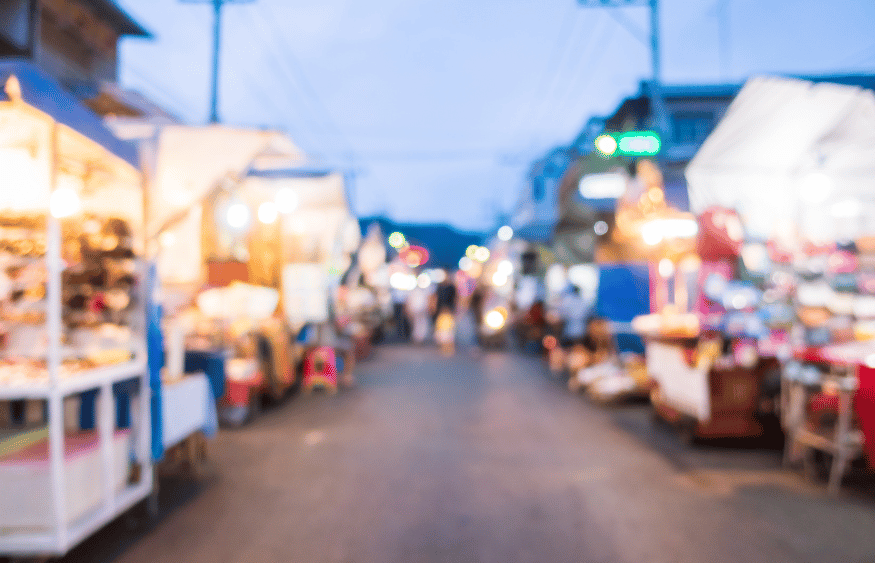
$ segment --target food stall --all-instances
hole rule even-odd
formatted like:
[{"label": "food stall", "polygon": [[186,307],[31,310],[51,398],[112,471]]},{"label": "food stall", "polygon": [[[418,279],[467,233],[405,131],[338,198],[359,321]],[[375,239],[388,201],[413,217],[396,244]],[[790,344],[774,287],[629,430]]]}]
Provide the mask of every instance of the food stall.
[{"label": "food stall", "polygon": [[23,60],[0,63],[0,156],[4,171],[0,193],[0,343],[3,352],[0,367],[0,554],[12,556],[63,555],[89,535],[149,495],[153,488],[150,415],[150,383],[145,344],[143,193],[135,148],[113,136],[98,119],[42,72]]},{"label": "food stall", "polygon": [[[199,294],[206,289],[205,280],[219,271],[229,277],[223,285],[229,283],[240,269],[237,263],[220,268],[204,259],[204,217],[208,211],[204,203],[233,185],[255,155],[282,141],[282,136],[274,132],[233,128],[221,126],[193,127],[129,118],[110,118],[108,123],[118,136],[137,142],[147,179],[147,250],[157,269],[156,285],[153,293],[160,316],[156,329],[157,341],[154,384],[158,388],[153,414],[161,423],[153,438],[153,447],[159,456],[161,445],[172,449],[173,456],[196,460],[203,457],[204,442],[201,435],[213,433],[216,423],[216,405],[229,391],[226,381],[229,367],[236,374],[248,375],[255,362],[233,362],[222,315],[196,314]],[[163,416],[161,405],[188,404],[185,416]]]},{"label": "food stall", "polygon": [[781,384],[782,424],[787,434],[788,462],[818,450],[833,456],[831,491],[837,488],[851,455],[847,448],[861,441],[863,446],[852,448],[855,454],[871,446],[871,429],[867,435],[865,421],[872,421],[873,404],[865,386],[867,353],[843,354],[832,347],[845,345],[865,351],[872,338],[872,312],[867,300],[872,296],[871,236],[875,233],[875,203],[871,196],[875,189],[875,92],[851,86],[780,78],[761,77],[749,80],[686,170],[692,206],[697,212],[715,205],[736,209],[744,222],[749,236],[763,240],[787,264],[768,277],[789,287],[787,300],[795,313],[794,325],[787,336]]},{"label": "food stall", "polygon": [[680,426],[688,438],[754,437],[763,435],[765,417],[774,414],[774,391],[768,382],[777,372],[778,363],[774,355],[760,350],[759,343],[767,338],[770,330],[760,311],[762,291],[752,282],[738,278],[745,263],[741,256],[745,233],[737,214],[729,210],[712,208],[704,211],[697,219],[686,217],[686,235],[672,242],[673,250],[667,253],[663,249],[657,255],[653,277],[653,314],[637,318],[632,324],[645,339],[648,371],[652,379],[651,401],[658,416]]},{"label": "food stall", "polygon": [[[183,350],[184,371],[206,371],[224,422],[239,424],[258,412],[263,397],[278,401],[299,386],[302,348],[295,341],[301,308],[313,305],[296,301],[299,290],[283,296],[285,272],[292,263],[319,264],[314,297],[327,307],[329,287],[347,265],[350,224],[342,175],[309,166],[303,153],[283,133],[219,126],[201,127],[155,124],[119,119],[112,124],[123,136],[138,139],[151,165],[149,238],[155,249],[161,279],[168,357],[178,364],[179,354],[169,352]],[[202,295],[227,293],[275,294],[274,310],[253,317],[245,307],[211,307],[231,302]]]}]

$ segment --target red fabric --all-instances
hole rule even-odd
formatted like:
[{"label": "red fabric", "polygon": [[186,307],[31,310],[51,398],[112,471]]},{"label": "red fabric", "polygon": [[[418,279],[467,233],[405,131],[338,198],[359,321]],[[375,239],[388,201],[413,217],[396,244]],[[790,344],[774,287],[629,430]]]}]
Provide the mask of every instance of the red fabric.
[{"label": "red fabric", "polygon": [[838,412],[839,406],[839,399],[838,395],[833,395],[820,392],[821,393],[815,393],[810,399],[808,407],[810,411],[815,413],[826,412]]},{"label": "red fabric", "polygon": [[260,387],[263,383],[263,378],[260,371],[256,371],[252,378],[245,380],[238,380],[226,379],[226,392],[223,403],[232,406],[248,406],[252,388]]},{"label": "red fabric", "polygon": [[821,347],[813,346],[808,346],[806,347],[802,347],[794,350],[794,358],[799,361],[813,363],[831,363],[824,355]]},{"label": "red fabric", "polygon": [[858,366],[859,387],[855,399],[855,408],[864,438],[864,446],[869,466],[875,469],[875,369],[864,366]]},{"label": "red fabric", "polygon": [[[0,457],[0,465],[46,465],[49,461],[49,438],[44,438],[32,444],[9,454]],[[91,452],[99,447],[99,432],[91,430],[65,434],[64,441],[64,458],[68,461],[77,457]],[[129,430],[115,430],[114,436],[121,436],[129,433]]]},{"label": "red fabric", "polygon": [[743,240],[733,240],[729,235],[724,223],[721,227],[715,224],[715,215],[719,215],[724,218],[731,217],[738,217],[737,213],[733,210],[714,207],[706,210],[699,215],[699,232],[697,238],[697,252],[703,261],[717,261],[726,259],[731,260],[736,259],[740,254]]}]

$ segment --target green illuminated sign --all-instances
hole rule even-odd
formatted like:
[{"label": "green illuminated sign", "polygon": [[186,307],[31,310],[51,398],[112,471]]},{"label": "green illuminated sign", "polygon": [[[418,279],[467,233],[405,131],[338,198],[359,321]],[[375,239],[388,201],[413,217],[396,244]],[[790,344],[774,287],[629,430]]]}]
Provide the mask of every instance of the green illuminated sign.
[{"label": "green illuminated sign", "polygon": [[633,131],[621,133],[606,133],[596,138],[595,143],[595,147],[605,156],[621,155],[634,156],[651,156],[659,153],[661,146],[661,140],[657,133],[650,131]]}]

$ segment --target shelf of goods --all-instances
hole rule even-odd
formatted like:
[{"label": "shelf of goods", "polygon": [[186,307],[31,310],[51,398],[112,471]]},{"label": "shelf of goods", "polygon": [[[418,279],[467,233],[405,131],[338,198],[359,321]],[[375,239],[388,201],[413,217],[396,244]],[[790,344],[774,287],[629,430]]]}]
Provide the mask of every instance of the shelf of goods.
[{"label": "shelf of goods", "polygon": [[875,368],[875,342],[872,338],[875,319],[875,249],[870,240],[858,239],[851,249],[828,246],[821,250],[811,252],[806,261],[800,263],[794,301],[797,323],[794,329],[793,357],[784,364],[781,383],[781,419],[787,438],[784,462],[788,464],[802,460],[807,473],[811,475],[813,452],[827,452],[832,458],[827,491],[836,493],[851,462],[865,454],[870,468],[875,466]]},{"label": "shelf of goods", "polygon": [[[117,236],[125,221],[89,215],[83,222],[47,217],[36,220],[0,213],[0,281],[0,319],[2,323],[2,360],[0,364],[0,465],[0,553],[16,555],[60,555],[152,492],[152,474],[149,453],[149,387],[142,335],[143,318],[138,265],[130,237]],[[34,232],[45,229],[45,253],[23,267],[8,242],[29,220]],[[123,256],[124,266],[112,253]]]},{"label": "shelf of goods", "polygon": [[0,181],[0,556],[59,556],[151,493],[153,475],[150,451],[150,384],[146,360],[142,254],[142,188],[134,151],[110,135],[98,118],[83,109],[46,76],[24,63],[0,63],[0,77],[6,84],[6,97],[0,97],[0,165],[5,171]]}]

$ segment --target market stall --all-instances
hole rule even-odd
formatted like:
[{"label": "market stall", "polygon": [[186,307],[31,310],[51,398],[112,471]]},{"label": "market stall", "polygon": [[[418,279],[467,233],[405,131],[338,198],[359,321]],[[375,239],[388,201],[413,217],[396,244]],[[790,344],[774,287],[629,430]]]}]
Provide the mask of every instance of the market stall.
[{"label": "market stall", "polygon": [[[146,124],[117,119],[114,125],[122,134],[140,139],[142,152],[151,156],[152,180],[150,187],[150,233],[161,279],[168,356],[172,350],[183,350],[184,364],[171,372],[205,371],[224,421],[237,425],[258,412],[262,399],[280,400],[301,384],[299,348],[294,341],[296,329],[288,317],[301,305],[281,298],[284,269],[289,262],[329,254],[337,238],[335,224],[345,218],[331,211],[339,199],[345,204],[342,182],[326,171],[307,168],[304,154],[284,135],[271,131],[230,128],[221,126],[197,127]],[[210,296],[240,293],[243,287],[249,293],[274,295],[273,309],[253,317],[250,310]],[[325,278],[334,265],[326,263],[320,279]],[[327,287],[320,290],[326,301]]]},{"label": "market stall", "polygon": [[709,208],[695,220],[689,218],[689,233],[679,247],[674,241],[674,252],[661,251],[654,266],[653,314],[636,319],[634,325],[647,342],[647,367],[653,382],[651,398],[655,411],[660,417],[680,425],[690,438],[755,437],[763,434],[763,420],[774,413],[774,398],[778,387],[770,380],[776,377],[778,364],[774,354],[759,349],[759,342],[767,340],[770,329],[760,311],[762,289],[740,276],[746,263],[741,256],[743,229],[736,213],[726,210]]},{"label": "market stall", "polygon": [[0,157],[4,171],[0,193],[0,324],[3,357],[0,375],[0,555],[61,555],[112,519],[146,497],[152,491],[150,384],[145,347],[143,194],[135,148],[115,138],[92,113],[82,107],[55,82],[27,62],[0,62],[0,80],[5,86],[0,102]]},{"label": "market stall", "polygon": [[[757,78],[748,82],[687,169],[691,203],[697,212],[714,205],[736,208],[745,225],[748,238],[761,241],[772,259],[773,267],[766,277],[765,305],[792,311],[791,327],[784,339],[784,376],[782,382],[782,423],[788,436],[789,459],[801,450],[822,449],[833,456],[836,464],[844,466],[847,452],[812,438],[827,419],[830,432],[853,437],[862,420],[870,420],[872,405],[859,390],[863,370],[851,370],[830,351],[833,345],[872,338],[871,325],[872,312],[866,304],[872,293],[871,235],[875,232],[875,199],[875,94],[871,91],[843,85],[776,78]],[[834,491],[843,471],[836,469],[831,484]],[[856,415],[843,419],[851,401]],[[808,397],[801,403],[793,401],[804,395]],[[799,431],[801,426],[815,434]]]}]

